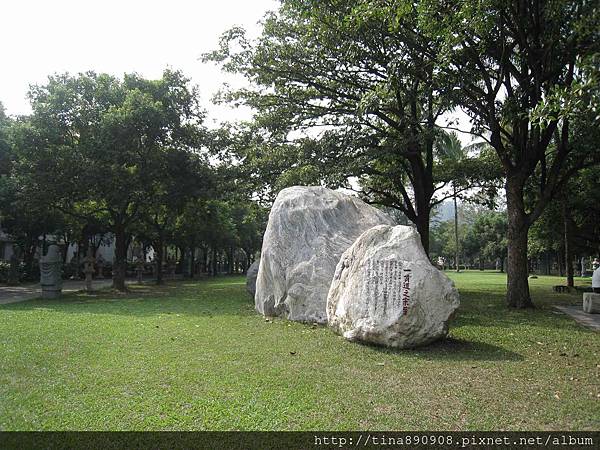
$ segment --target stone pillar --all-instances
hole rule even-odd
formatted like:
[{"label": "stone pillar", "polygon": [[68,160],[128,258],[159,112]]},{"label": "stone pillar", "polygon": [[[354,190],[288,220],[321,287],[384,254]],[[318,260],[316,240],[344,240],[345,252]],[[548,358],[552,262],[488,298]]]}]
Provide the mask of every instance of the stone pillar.
[{"label": "stone pillar", "polygon": [[583,293],[583,312],[590,314],[596,313],[600,313],[600,293]]},{"label": "stone pillar", "polygon": [[42,297],[44,298],[51,299],[60,297],[62,289],[62,257],[60,248],[56,243],[51,243],[48,247],[47,253],[40,258],[40,282],[42,290]]},{"label": "stone pillar", "polygon": [[182,269],[184,276],[188,278],[191,277],[192,269],[191,265],[192,263],[191,251],[190,249],[186,249],[184,253],[183,262],[183,267]]},{"label": "stone pillar", "polygon": [[136,263],[136,268],[137,282],[138,284],[142,284],[143,279],[144,265],[144,260],[142,259],[138,259]]},{"label": "stone pillar", "polygon": [[8,285],[17,285],[19,282],[19,259],[14,249],[13,248],[13,252],[10,258],[10,264],[7,281]]}]

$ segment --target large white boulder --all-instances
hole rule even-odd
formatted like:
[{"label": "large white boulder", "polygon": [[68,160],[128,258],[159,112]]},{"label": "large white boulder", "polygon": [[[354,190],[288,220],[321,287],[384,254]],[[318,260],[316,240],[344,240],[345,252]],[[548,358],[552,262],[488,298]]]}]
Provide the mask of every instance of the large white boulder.
[{"label": "large white boulder", "polygon": [[307,187],[297,186],[281,190],[272,207],[264,237],[256,286],[255,304],[258,312],[267,316],[281,316],[295,321],[327,323],[326,307],[327,296],[336,265],[344,251],[365,231],[379,224],[393,225],[394,221],[384,213],[354,197],[322,187]]},{"label": "large white boulder", "polygon": [[384,226],[375,227],[362,234],[340,259],[329,291],[327,304],[328,324],[339,334],[352,341],[360,341],[400,348],[409,348],[429,343],[447,335],[449,318],[459,305],[459,295],[451,280],[431,264],[422,246],[419,234],[412,227],[400,226]]}]

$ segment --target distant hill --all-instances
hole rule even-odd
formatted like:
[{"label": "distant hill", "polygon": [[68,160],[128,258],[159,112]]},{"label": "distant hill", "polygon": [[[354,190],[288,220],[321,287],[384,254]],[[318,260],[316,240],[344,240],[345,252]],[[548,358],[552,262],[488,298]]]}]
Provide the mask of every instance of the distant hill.
[{"label": "distant hill", "polygon": [[434,212],[432,214],[432,221],[444,222],[450,220],[454,220],[454,205],[452,200],[446,200],[436,207]]}]

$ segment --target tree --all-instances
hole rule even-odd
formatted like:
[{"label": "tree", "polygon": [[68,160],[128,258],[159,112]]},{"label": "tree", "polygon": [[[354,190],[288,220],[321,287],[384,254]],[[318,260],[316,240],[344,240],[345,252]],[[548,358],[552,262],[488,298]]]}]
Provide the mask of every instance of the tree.
[{"label": "tree", "polygon": [[9,141],[9,131],[12,122],[8,116],[6,116],[3,104],[0,101],[0,176],[6,176],[10,173],[11,163],[11,147]]},{"label": "tree", "polygon": [[182,239],[175,239],[178,219],[185,209],[187,204],[195,200],[206,200],[214,194],[214,185],[213,175],[206,158],[183,149],[172,149],[164,154],[163,157],[153,163],[153,167],[157,171],[152,178],[150,190],[153,194],[141,210],[139,223],[136,225],[135,234],[150,242],[155,252],[156,274],[157,285],[162,283],[162,264],[164,260],[164,246],[169,242],[173,242],[187,246]]},{"label": "tree", "polygon": [[262,248],[262,240],[267,221],[267,210],[256,203],[251,201],[239,202],[234,203],[232,213],[238,239],[238,244],[244,253],[245,257],[244,273],[248,268],[254,260],[255,254]]},{"label": "tree", "polygon": [[[430,253],[432,261],[435,261],[438,257],[442,257],[446,261],[450,261],[455,260],[457,253],[457,246],[455,224],[454,220],[449,220],[445,221],[433,221],[431,229],[431,240]],[[468,233],[469,225],[462,222],[459,226],[459,236],[458,247],[464,265],[468,264],[464,256],[464,251],[467,246],[465,239]]]},{"label": "tree", "polygon": [[[598,162],[598,151],[582,152],[572,139],[582,129],[597,130],[597,118],[586,105],[597,91],[593,87],[598,80],[597,72],[584,70],[600,49],[599,28],[600,10],[595,1],[515,0],[487,0],[475,2],[457,0],[448,2],[422,1],[419,9],[424,30],[435,41],[443,40],[437,53],[446,64],[440,66],[450,82],[454,99],[472,118],[475,132],[484,137],[494,149],[504,170],[508,218],[508,263],[507,302],[510,307],[524,308],[533,306],[529,293],[528,279],[527,240],[529,229],[562,187],[580,168]],[[555,99],[573,96],[581,116],[563,113],[561,102]]]},{"label": "tree", "polygon": [[[429,225],[431,209],[449,196],[442,191],[448,183],[447,171],[439,166],[444,162],[435,157],[434,142],[439,131],[438,120],[450,107],[443,94],[444,84],[436,65],[438,42],[416,33],[417,17],[415,8],[409,8],[404,16],[396,16],[401,23],[392,25],[386,17],[360,8],[367,3],[354,1],[312,2],[284,0],[278,12],[266,17],[261,37],[254,44],[247,41],[242,30],[236,27],[223,35],[220,49],[207,56],[208,60],[220,62],[227,71],[241,73],[254,83],[255,89],[237,91],[224,96],[224,100],[234,102],[242,101],[256,110],[255,126],[264,132],[258,142],[250,142],[250,148],[242,157],[259,158],[256,170],[271,181],[273,171],[293,175],[291,179],[312,180],[336,186],[354,187],[347,180],[358,177],[361,192],[368,201],[399,209],[417,226],[425,250],[429,249]],[[488,171],[482,170],[464,172],[470,179]],[[293,137],[291,131],[306,133]],[[295,155],[303,155],[300,164]]]},{"label": "tree", "polygon": [[24,138],[29,125],[28,121],[23,119],[15,120],[9,120],[5,116],[3,125],[0,122],[0,160],[3,160],[3,172],[0,176],[0,221],[3,231],[9,234],[20,251],[25,267],[25,276],[30,279],[36,275],[37,269],[34,265],[34,259],[40,237],[45,240],[47,235],[57,230],[65,228],[64,216],[51,208],[47,193],[40,189],[35,174],[29,171],[31,166],[24,156],[33,150],[31,142]]},{"label": "tree", "polygon": [[507,219],[506,212],[490,211],[477,214],[477,215],[465,238],[466,252],[473,256],[477,255],[480,259],[480,268],[483,268],[484,261],[500,260],[500,270],[502,273],[507,253]]},{"label": "tree", "polygon": [[[437,148],[442,158],[448,159],[455,163],[459,163],[468,156],[466,151],[455,132],[445,133],[440,135],[439,140],[437,144]],[[452,183],[454,212],[454,227],[455,249],[455,268],[456,272],[460,272],[459,254],[460,256],[459,233],[458,216],[457,195],[458,197],[456,183]]]},{"label": "tree", "polygon": [[161,177],[160,166],[168,153],[177,149],[184,150],[198,147],[201,138],[200,125],[203,117],[199,109],[195,89],[188,87],[188,81],[181,73],[166,70],[160,80],[146,80],[135,74],[125,75],[122,80],[109,75],[90,72],[76,76],[60,75],[50,77],[47,84],[33,87],[30,93],[33,112],[29,137],[33,149],[27,156],[38,183],[39,189],[52,199],[52,205],[61,211],[87,219],[105,219],[115,237],[114,286],[121,291],[125,289],[126,252],[131,238],[132,227],[139,218],[154,192],[156,177]]},{"label": "tree", "polygon": [[550,254],[555,255],[559,266],[559,274],[567,276],[567,285],[573,285],[573,260],[575,255],[582,256],[591,256],[600,254],[600,195],[598,188],[598,180],[600,176],[600,167],[583,169],[577,176],[570,179],[558,196],[557,201],[547,207],[536,223],[532,226],[529,241],[529,251],[532,256],[537,257],[548,258]]}]

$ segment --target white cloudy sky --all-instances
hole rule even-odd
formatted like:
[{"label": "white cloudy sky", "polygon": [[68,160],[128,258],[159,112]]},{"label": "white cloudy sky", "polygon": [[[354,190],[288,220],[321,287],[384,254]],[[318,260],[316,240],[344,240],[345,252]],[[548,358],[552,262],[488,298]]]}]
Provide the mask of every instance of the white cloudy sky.
[{"label": "white cloudy sky", "polygon": [[0,0],[0,99],[9,114],[27,114],[30,110],[26,95],[30,84],[44,83],[49,74],[66,71],[74,73],[90,70],[118,75],[135,71],[149,78],[159,78],[165,67],[180,69],[199,86],[203,102],[209,110],[211,118],[232,119],[245,113],[209,106],[210,98],[224,81],[224,76],[215,65],[202,63],[198,58],[203,53],[215,49],[221,33],[234,25],[242,25],[255,35],[259,29],[256,24],[268,10],[277,9],[276,0],[195,0],[104,0],[100,1],[80,0]]},{"label": "white cloudy sky", "polygon": [[[244,81],[224,74],[212,63],[203,63],[199,58],[203,53],[216,49],[219,37],[226,30],[237,24],[245,27],[251,35],[257,35],[260,29],[258,23],[268,10],[275,10],[278,4],[277,0],[96,0],[0,0],[0,100],[10,115],[27,114],[30,110],[26,95],[30,84],[44,83],[49,74],[66,72],[75,73],[91,70],[119,75],[131,72],[137,72],[148,78],[158,78],[166,67],[180,69],[199,86],[202,102],[209,113],[209,125],[223,121],[249,117],[249,110],[233,110],[228,106],[215,106],[209,101],[225,81],[238,86]],[[460,129],[469,129],[468,122],[463,114],[454,113],[460,120]],[[465,144],[471,140],[470,136],[459,135]]]}]

